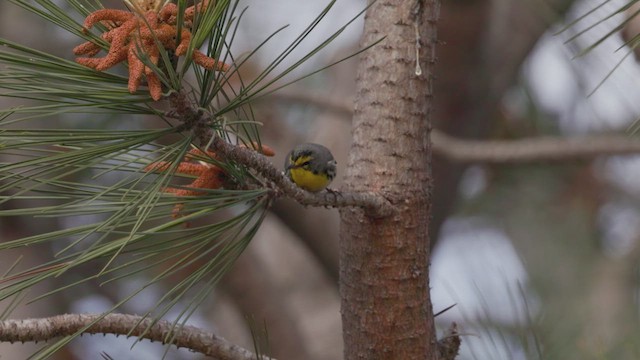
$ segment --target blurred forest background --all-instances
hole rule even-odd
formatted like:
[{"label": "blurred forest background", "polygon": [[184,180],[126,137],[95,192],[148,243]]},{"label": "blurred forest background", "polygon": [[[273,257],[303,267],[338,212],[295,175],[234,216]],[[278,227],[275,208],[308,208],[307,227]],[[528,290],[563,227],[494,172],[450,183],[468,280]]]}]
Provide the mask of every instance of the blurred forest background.
[{"label": "blurred forest background", "polygon": [[[441,12],[434,118],[435,142],[432,236],[433,248],[431,285],[435,312],[456,305],[435,319],[443,329],[454,320],[460,326],[463,343],[459,359],[640,359],[640,325],[638,313],[638,263],[640,255],[640,160],[637,156],[600,156],[586,160],[501,163],[491,160],[470,162],[447,157],[449,144],[443,133],[462,139],[513,140],[543,136],[563,137],[624,133],[640,116],[639,68],[616,29],[625,18],[624,12],[601,22],[629,1],[624,0],[443,0]],[[294,202],[279,201],[255,238],[210,300],[191,320],[191,324],[209,329],[248,349],[253,349],[250,329],[266,326],[272,354],[281,359],[340,359],[342,355],[338,291],[338,214],[337,210],[303,208]],[[333,187],[340,188],[340,165],[345,164],[350,142],[350,125],[356,61],[351,59],[253,104],[257,120],[263,122],[262,140],[278,151],[274,163],[281,164],[287,151],[300,142],[317,142],[331,148],[339,163],[339,175]],[[251,50],[265,35],[288,23],[292,27],[282,35],[282,45],[326,5],[323,1],[245,1],[249,9],[241,27],[241,39],[234,44],[236,55]],[[78,40],[5,1],[0,1],[0,36],[69,59]],[[139,284],[129,279],[116,285],[84,287],[16,309],[13,319],[105,310]],[[62,359],[97,359],[102,351],[114,358],[158,359],[164,347],[144,341],[129,351],[133,340],[108,336],[84,336],[58,356]],[[362,19],[298,73],[308,71],[357,51]],[[70,225],[53,220],[38,223],[13,218],[0,220],[3,241]],[[329,33],[365,7],[363,0],[340,0],[321,30]],[[141,313],[164,291],[160,286],[148,289],[126,305],[122,312]],[[37,345],[0,344],[2,359],[25,359]],[[51,254],[21,252],[27,264],[41,263]],[[612,30],[615,34],[584,56],[575,56]],[[199,357],[182,350],[170,350],[170,359],[193,359]],[[5,267],[14,262],[17,252],[0,253],[0,266]],[[248,78],[264,64],[257,62],[244,67],[244,78]],[[96,116],[86,120],[97,127],[116,119]],[[263,50],[265,58],[278,49],[279,39]],[[52,125],[66,119],[54,116],[42,121]],[[106,7],[122,7],[120,1],[103,1]],[[589,16],[559,32],[587,12]],[[14,105],[1,98],[2,108]]]}]

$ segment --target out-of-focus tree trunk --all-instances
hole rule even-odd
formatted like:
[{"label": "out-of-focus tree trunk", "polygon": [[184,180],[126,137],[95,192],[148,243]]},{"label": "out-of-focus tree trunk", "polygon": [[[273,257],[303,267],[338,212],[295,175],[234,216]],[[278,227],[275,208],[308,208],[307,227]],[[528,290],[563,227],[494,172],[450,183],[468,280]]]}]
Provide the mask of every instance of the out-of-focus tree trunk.
[{"label": "out-of-focus tree trunk", "polygon": [[[500,102],[505,92],[514,84],[522,64],[542,35],[576,0],[546,0],[543,6],[535,6],[532,1],[510,0],[469,0],[464,1],[447,1],[443,3],[441,20],[439,24],[439,37],[443,43],[438,48],[437,79],[435,83],[434,114],[434,127],[450,135],[461,138],[483,139],[500,131],[495,127],[500,114]],[[432,246],[436,244],[440,227],[455,207],[460,179],[467,165],[455,163],[436,155],[433,161],[434,185],[432,220],[430,224]]]},{"label": "out-of-focus tree trunk", "polygon": [[375,2],[367,12],[362,44],[367,45],[385,36],[382,42],[362,55],[357,72],[357,89],[353,125],[353,140],[345,182],[347,190],[378,192],[390,200],[399,210],[393,216],[382,218],[369,217],[362,209],[345,209],[341,210],[340,287],[342,302],[343,336],[345,344],[345,359],[437,359],[435,330],[428,283],[429,243],[428,230],[431,177],[431,148],[429,138],[430,123],[432,72],[435,58],[436,22],[439,10],[439,1],[432,0],[414,1],[388,0]]},{"label": "out-of-focus tree trunk", "polygon": [[268,327],[271,355],[279,359],[311,359],[299,326],[299,322],[294,317],[291,307],[285,305],[286,295],[281,286],[274,281],[267,271],[266,266],[254,248],[248,247],[236,261],[232,270],[228,272],[222,282],[223,287],[232,298],[235,304],[245,316],[254,316],[260,321],[264,320]]}]

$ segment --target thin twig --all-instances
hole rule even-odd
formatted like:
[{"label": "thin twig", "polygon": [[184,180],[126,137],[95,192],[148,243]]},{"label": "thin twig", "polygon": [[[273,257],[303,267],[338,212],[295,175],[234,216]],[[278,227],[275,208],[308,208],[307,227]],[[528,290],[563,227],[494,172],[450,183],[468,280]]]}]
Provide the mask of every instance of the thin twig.
[{"label": "thin twig", "polygon": [[[57,337],[70,336],[84,328],[88,328],[82,333],[93,334],[111,334],[129,336],[141,336],[145,339],[166,344],[167,339],[173,339],[171,343],[179,348],[184,347],[196,352],[222,360],[255,360],[257,355],[247,350],[232,344],[223,338],[192,326],[175,326],[171,322],[162,320],[154,323],[154,319],[124,314],[66,314],[51,317],[19,320],[8,320],[0,321],[0,342],[21,342],[46,341]],[[268,356],[261,358],[265,360],[269,360]]]}]

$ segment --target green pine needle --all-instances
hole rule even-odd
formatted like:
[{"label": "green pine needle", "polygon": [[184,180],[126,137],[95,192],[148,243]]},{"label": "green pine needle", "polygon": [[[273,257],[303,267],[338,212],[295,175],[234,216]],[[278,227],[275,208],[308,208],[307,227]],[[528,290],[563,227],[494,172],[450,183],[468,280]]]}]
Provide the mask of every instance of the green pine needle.
[{"label": "green pine needle", "polygon": [[[188,161],[193,164],[202,163],[222,168],[228,182],[238,184],[238,189],[192,189],[189,185],[197,176],[177,173],[179,165],[192,149],[205,149],[205,144],[195,145],[196,137],[171,110],[168,101],[152,102],[145,88],[131,95],[128,90],[125,64],[103,71],[95,71],[73,61],[72,47],[86,41],[95,41],[107,52],[109,44],[99,36],[107,28],[99,23],[89,32],[83,31],[82,20],[90,13],[103,7],[99,0],[9,0],[15,5],[76,36],[78,42],[69,45],[68,56],[60,57],[30,47],[17,40],[0,39],[0,96],[14,103],[0,113],[0,216],[25,218],[35,231],[21,238],[0,243],[0,251],[30,248],[50,255],[49,260],[32,267],[13,266],[0,281],[0,300],[12,299],[10,309],[23,300],[37,301],[94,281],[105,286],[131,278],[144,279],[145,283],[104,313],[115,311],[149,287],[161,287],[164,295],[151,306],[145,316],[157,320],[176,308],[175,328],[185,324],[248,245],[265,218],[272,194],[265,181],[245,166],[206,156],[192,156]],[[268,46],[280,30],[269,36],[251,53],[239,60],[229,52],[243,19],[238,0],[215,1],[194,18],[189,52],[177,62],[173,53],[160,47],[160,59],[156,65],[141,49],[137,49],[140,60],[159,76],[166,95],[178,92],[186,96],[194,108],[211,120],[210,129],[228,141],[249,147],[261,143],[259,123],[250,104],[252,100],[282,86],[286,76],[324,48],[353,22],[348,22],[302,57],[291,60],[290,55],[327,16],[336,0],[331,1],[298,37],[252,80],[242,79],[240,68],[251,61],[259,49]],[[192,50],[201,48],[206,55],[232,65],[228,72],[209,71],[194,64],[191,58]],[[47,345],[32,358],[39,359],[49,356],[73,339],[80,332]],[[56,287],[48,292],[26,297],[28,290],[41,283],[55,280]],[[186,31],[183,22],[187,1],[178,0],[177,37]],[[167,192],[168,188],[197,191],[200,195],[180,196]],[[157,162],[168,164],[163,171],[149,171],[144,169]],[[58,229],[46,227],[53,221],[65,225]],[[291,63],[282,72],[275,70],[286,63]],[[176,333],[169,333],[166,340],[172,342]],[[151,125],[150,118],[160,119]]]}]

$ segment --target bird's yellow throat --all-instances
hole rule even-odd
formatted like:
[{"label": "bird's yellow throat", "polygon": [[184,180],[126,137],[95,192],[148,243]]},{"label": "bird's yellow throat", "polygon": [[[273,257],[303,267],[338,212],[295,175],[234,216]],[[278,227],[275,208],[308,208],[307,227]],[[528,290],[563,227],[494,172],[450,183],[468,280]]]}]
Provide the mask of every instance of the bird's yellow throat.
[{"label": "bird's yellow throat", "polygon": [[317,173],[317,174],[301,165],[311,160],[311,157],[307,156],[303,156],[295,160],[294,165],[289,171],[291,179],[300,187],[308,191],[315,192],[319,191],[325,188],[330,182],[328,175],[324,173]]}]

